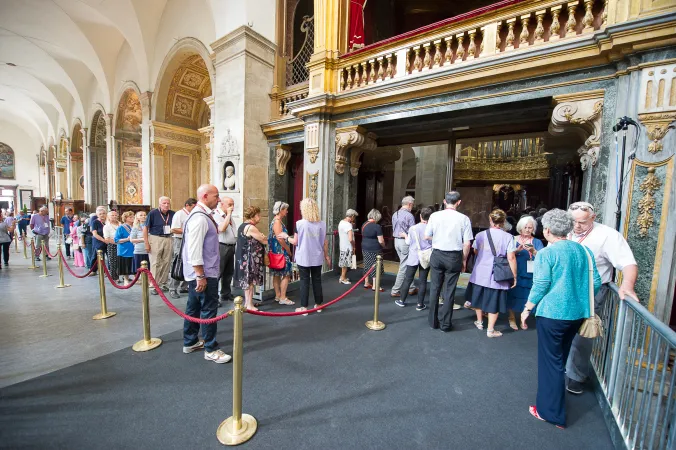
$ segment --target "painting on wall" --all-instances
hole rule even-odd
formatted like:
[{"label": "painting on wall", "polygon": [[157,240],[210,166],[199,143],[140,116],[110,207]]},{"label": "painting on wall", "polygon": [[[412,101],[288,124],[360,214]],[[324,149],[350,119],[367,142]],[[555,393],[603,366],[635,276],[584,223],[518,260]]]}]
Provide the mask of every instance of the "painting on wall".
[{"label": "painting on wall", "polygon": [[12,148],[5,144],[0,142],[0,179],[16,179],[15,170],[15,156],[14,152]]}]

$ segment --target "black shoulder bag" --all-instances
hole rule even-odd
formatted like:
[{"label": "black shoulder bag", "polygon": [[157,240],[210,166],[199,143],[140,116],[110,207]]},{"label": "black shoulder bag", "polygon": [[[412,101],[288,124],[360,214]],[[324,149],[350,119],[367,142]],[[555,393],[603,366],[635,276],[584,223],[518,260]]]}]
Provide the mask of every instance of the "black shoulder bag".
[{"label": "black shoulder bag", "polygon": [[506,256],[497,256],[493,241],[490,232],[489,228],[486,232],[491,250],[494,258],[493,267],[493,277],[495,281],[499,282],[508,281],[512,282],[514,278],[509,262]]},{"label": "black shoulder bag", "polygon": [[[186,226],[189,220],[194,215],[190,215],[186,220],[183,226],[183,232],[182,236],[180,249],[177,255],[175,255],[172,262],[171,271],[170,275],[172,279],[179,281],[185,281],[183,270],[184,265],[183,264],[182,256],[183,250],[185,232]],[[206,216],[213,221],[213,219],[209,215],[204,212],[200,211],[196,211],[195,214],[202,214]]]}]

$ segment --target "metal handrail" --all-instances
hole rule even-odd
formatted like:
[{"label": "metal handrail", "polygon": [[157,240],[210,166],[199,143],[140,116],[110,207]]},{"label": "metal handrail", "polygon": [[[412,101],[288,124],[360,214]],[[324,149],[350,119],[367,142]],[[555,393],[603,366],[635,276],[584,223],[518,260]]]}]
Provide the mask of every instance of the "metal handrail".
[{"label": "metal handrail", "polygon": [[610,412],[606,417],[610,430],[617,428],[626,449],[663,449],[676,447],[676,371],[673,366],[676,355],[676,333],[658,319],[636,300],[630,297],[620,301],[617,285],[611,283],[609,291],[599,314],[603,320],[607,331],[606,335],[595,340],[591,360],[605,398]]}]

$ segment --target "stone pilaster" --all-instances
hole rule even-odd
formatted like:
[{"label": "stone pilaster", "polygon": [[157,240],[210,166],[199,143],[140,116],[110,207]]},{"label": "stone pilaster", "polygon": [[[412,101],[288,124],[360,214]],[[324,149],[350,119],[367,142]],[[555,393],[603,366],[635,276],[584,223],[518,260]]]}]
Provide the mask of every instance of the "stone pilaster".
[{"label": "stone pilaster", "polygon": [[117,185],[117,178],[115,175],[117,172],[116,155],[114,138],[112,132],[113,114],[105,114],[104,118],[106,130],[106,147],[107,169],[107,187],[108,197],[106,200],[107,203],[115,199],[116,201]]},{"label": "stone pilaster", "polygon": [[[215,101],[212,117],[214,129],[214,151],[211,156],[213,164],[212,171],[212,183],[217,185],[222,194],[230,195],[235,201],[235,215],[240,216],[244,207],[255,205],[262,209],[262,222],[259,228],[265,230],[268,222],[268,170],[275,170],[269,166],[270,155],[267,140],[259,127],[270,120],[269,93],[273,84],[273,74],[276,46],[263,36],[247,26],[242,26],[212,44],[216,77],[213,90]],[[234,165],[235,189],[227,190],[223,182],[225,165]]]},{"label": "stone pilaster", "polygon": [[82,175],[84,178],[84,201],[86,205],[90,204],[92,200],[91,177],[91,169],[90,152],[88,144],[88,128],[81,128],[80,131],[82,135],[82,143],[83,165],[83,171]]},{"label": "stone pilaster", "polygon": [[139,99],[141,104],[142,110],[141,136],[142,158],[142,203],[146,205],[150,205],[152,201],[153,195],[151,169],[152,169],[151,158],[151,119],[150,114],[151,108],[152,92],[145,92],[141,94]]}]

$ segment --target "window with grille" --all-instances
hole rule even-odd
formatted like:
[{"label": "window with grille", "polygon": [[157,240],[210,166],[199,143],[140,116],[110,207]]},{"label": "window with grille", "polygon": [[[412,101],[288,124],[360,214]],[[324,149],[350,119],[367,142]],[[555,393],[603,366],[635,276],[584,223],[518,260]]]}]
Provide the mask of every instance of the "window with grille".
[{"label": "window with grille", "polygon": [[306,66],[313,52],[314,42],[314,17],[305,16],[300,26],[300,31],[304,36],[303,44],[300,49],[288,64],[287,69],[287,78],[286,82],[287,86],[293,86],[308,81],[309,77],[309,72]]}]

